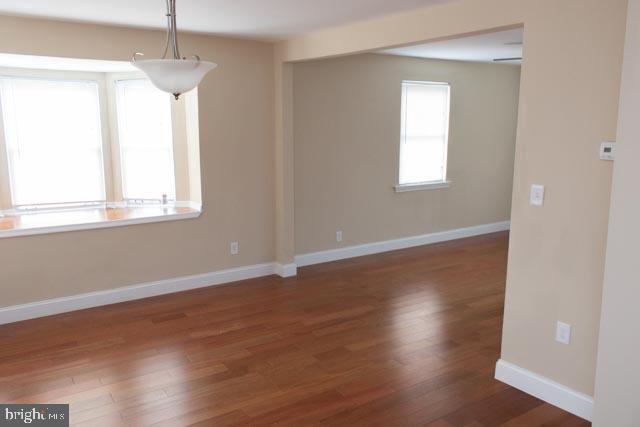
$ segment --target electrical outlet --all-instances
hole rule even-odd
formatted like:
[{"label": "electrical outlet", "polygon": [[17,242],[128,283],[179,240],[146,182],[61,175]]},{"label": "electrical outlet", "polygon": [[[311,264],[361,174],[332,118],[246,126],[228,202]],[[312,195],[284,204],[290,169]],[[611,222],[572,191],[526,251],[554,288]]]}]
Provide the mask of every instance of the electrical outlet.
[{"label": "electrical outlet", "polygon": [[230,247],[230,253],[233,255],[237,255],[239,252],[239,243],[237,242],[231,242]]},{"label": "electrical outlet", "polygon": [[530,198],[530,204],[534,206],[543,206],[544,204],[545,192],[545,187],[542,185],[532,185],[531,189]]},{"label": "electrical outlet", "polygon": [[556,337],[556,341],[560,343],[568,345],[571,341],[571,325],[559,321],[557,322]]},{"label": "electrical outlet", "polygon": [[337,231],[336,234],[336,241],[338,242],[342,242],[343,238],[343,232],[341,231]]}]

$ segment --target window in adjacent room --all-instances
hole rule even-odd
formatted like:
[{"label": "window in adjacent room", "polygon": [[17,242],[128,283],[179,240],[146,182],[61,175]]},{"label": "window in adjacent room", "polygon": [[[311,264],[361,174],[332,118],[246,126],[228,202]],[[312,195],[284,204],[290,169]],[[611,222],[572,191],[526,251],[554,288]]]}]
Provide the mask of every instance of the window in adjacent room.
[{"label": "window in adjacent room", "polygon": [[413,81],[403,81],[402,87],[401,137],[400,148],[399,179],[398,189],[420,186],[438,185],[446,183],[447,173],[447,157],[449,126],[450,100],[450,85],[446,83]]}]

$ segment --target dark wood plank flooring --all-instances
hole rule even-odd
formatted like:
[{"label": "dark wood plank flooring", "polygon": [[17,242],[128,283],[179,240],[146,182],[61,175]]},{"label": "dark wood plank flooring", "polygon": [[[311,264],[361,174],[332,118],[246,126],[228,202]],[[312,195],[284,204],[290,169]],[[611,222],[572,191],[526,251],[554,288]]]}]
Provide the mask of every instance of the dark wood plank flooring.
[{"label": "dark wood plank flooring", "polygon": [[297,279],[264,278],[0,326],[0,402],[70,403],[72,424],[89,426],[148,425],[178,426],[195,425],[338,425],[387,426],[426,425],[434,427],[527,426],[582,426],[588,423],[493,379],[495,361],[499,359],[508,235],[501,233],[310,267],[302,269]]}]

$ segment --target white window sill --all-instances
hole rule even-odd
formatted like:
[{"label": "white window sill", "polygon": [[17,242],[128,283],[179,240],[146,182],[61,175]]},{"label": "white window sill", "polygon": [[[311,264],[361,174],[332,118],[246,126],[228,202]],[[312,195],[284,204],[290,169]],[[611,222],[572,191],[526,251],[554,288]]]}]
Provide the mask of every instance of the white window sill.
[{"label": "white window sill", "polygon": [[22,212],[10,211],[0,212],[0,239],[75,231],[107,228],[198,218],[202,214],[201,205],[191,202],[180,202],[167,205],[127,205],[122,203],[110,204],[100,207],[86,207],[74,209],[65,209]]},{"label": "white window sill", "polygon": [[452,185],[452,181],[438,181],[436,182],[431,182],[412,184],[400,184],[395,186],[395,192],[398,193],[417,191],[430,190],[443,189],[448,188]]}]

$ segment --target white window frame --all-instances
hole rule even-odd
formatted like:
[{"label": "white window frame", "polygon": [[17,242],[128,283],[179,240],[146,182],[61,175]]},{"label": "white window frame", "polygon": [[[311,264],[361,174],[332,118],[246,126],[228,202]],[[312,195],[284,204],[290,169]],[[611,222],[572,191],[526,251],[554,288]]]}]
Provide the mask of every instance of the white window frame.
[{"label": "white window frame", "polygon": [[[446,82],[411,80],[403,80],[401,83],[401,109],[400,132],[400,139],[398,155],[398,170],[397,177],[398,181],[394,188],[397,193],[400,193],[423,190],[433,190],[449,188],[452,184],[452,181],[448,179],[448,156],[450,131],[451,102],[452,94],[451,84]],[[446,131],[444,137],[444,141],[442,171],[442,179],[433,181],[410,183],[400,183],[400,177],[402,165],[402,152],[405,140],[406,106],[406,87],[410,85],[439,86],[446,86],[448,90],[447,99],[447,112],[445,126]]]},{"label": "white window frame", "polygon": [[14,205],[11,181],[10,164],[7,141],[5,139],[5,133],[2,106],[0,101],[0,212],[10,212],[31,211],[67,208],[75,208],[85,206],[91,207],[106,203],[111,199],[112,191],[111,185],[112,177],[109,124],[107,118],[107,100],[106,83],[99,73],[72,71],[39,70],[12,68],[1,68],[0,73],[0,78],[9,78],[30,79],[52,81],[79,82],[92,82],[97,84],[100,115],[102,159],[102,172],[105,200],[66,203],[53,205],[44,204],[26,205]]},{"label": "white window frame", "polygon": [[[188,158],[188,135],[186,113],[188,100],[197,101],[197,87],[194,90],[180,97],[178,101],[171,102],[171,116],[172,120],[174,172],[175,178],[175,190],[176,200],[180,201],[187,200],[191,201],[200,200],[200,189],[190,189],[191,172],[189,168],[193,159]],[[114,154],[112,157],[113,179],[114,200],[125,201],[123,191],[121,158],[118,124],[116,85],[117,81],[141,79],[145,76],[138,72],[106,73],[106,87],[109,113],[108,115],[109,127],[111,131],[111,149]],[[129,200],[132,205],[145,205],[145,200]]]},{"label": "white window frame", "polygon": [[[138,75],[134,76],[115,78],[110,80],[109,84],[113,86],[115,98],[114,100],[116,117],[115,118],[116,127],[113,139],[118,141],[118,157],[116,161],[120,164],[119,183],[122,195],[121,196],[122,200],[129,204],[140,205],[157,202],[159,199],[129,198],[125,197],[124,190],[126,179],[126,173],[122,166],[125,154],[122,143],[120,141],[120,134],[124,121],[120,113],[122,100],[119,99],[119,84],[133,81],[148,80],[142,76]],[[173,196],[168,200],[175,203],[179,198],[177,189],[176,158],[176,140],[175,136],[176,132],[175,126],[173,122],[175,114],[170,99],[171,95],[166,93],[166,99],[169,104],[171,119],[170,127],[171,129],[171,145],[169,149],[172,163],[170,172],[173,182]]]}]

